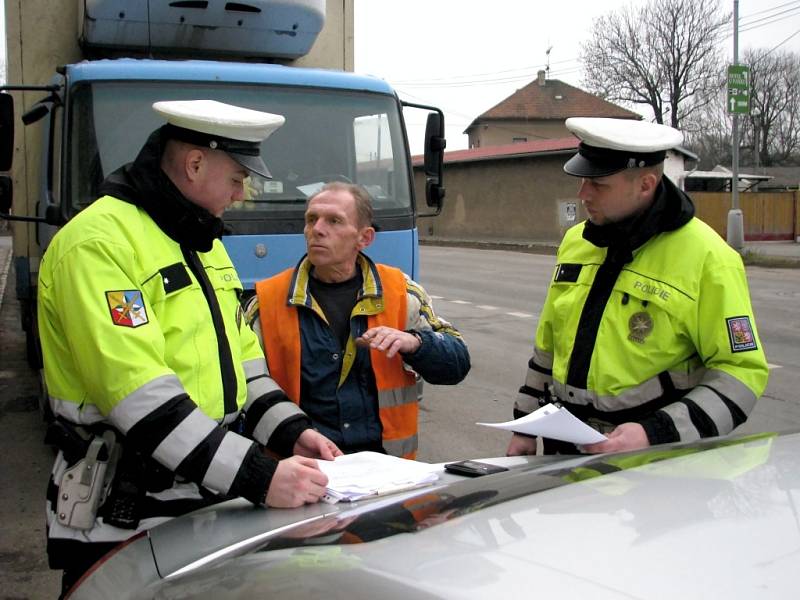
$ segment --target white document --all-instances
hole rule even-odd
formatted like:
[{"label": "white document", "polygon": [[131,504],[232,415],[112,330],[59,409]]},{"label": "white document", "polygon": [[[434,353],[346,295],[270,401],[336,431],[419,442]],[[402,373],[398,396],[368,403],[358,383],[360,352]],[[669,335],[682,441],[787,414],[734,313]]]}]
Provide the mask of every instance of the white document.
[{"label": "white document", "polygon": [[548,404],[523,417],[512,421],[500,423],[477,423],[477,424],[505,430],[570,442],[576,444],[590,444],[607,440],[606,436],[579,420],[563,407],[557,407],[552,404]]},{"label": "white document", "polygon": [[339,501],[354,501],[365,497],[390,494],[432,484],[438,479],[438,474],[442,469],[441,465],[434,465],[401,458],[375,452],[361,452],[339,456],[333,461],[317,460],[319,467],[329,478],[326,495],[322,499],[332,504]]}]

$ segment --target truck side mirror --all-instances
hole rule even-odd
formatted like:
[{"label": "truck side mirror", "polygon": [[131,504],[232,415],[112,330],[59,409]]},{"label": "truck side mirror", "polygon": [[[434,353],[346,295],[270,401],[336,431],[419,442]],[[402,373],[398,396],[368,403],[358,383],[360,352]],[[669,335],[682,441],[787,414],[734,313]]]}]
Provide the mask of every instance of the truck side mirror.
[{"label": "truck side mirror", "polygon": [[14,136],[14,106],[13,97],[7,93],[0,93],[0,171],[10,171],[13,160]]},{"label": "truck side mirror", "polygon": [[428,206],[436,209],[436,214],[441,213],[445,191],[443,184],[443,156],[446,143],[444,128],[444,114],[438,111],[429,113],[427,118],[425,136],[424,167],[426,182],[426,202]]}]

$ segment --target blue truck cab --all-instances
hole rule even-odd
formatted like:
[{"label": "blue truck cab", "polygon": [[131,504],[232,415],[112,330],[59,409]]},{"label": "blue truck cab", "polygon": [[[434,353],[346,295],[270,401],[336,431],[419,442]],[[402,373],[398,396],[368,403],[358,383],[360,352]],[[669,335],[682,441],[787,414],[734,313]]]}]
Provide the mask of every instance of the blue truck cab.
[{"label": "blue truck cab", "polygon": [[[348,72],[255,62],[182,59],[106,58],[59,66],[50,82],[40,86],[0,85],[0,171],[10,170],[14,143],[14,103],[10,91],[41,90],[43,97],[22,115],[24,125],[41,122],[43,137],[35,214],[11,215],[1,207],[11,205],[11,177],[0,176],[0,216],[9,220],[35,222],[36,244],[43,253],[58,228],[97,198],[99,185],[111,172],[134,159],[151,132],[164,123],[152,109],[154,101],[210,99],[285,116],[285,124],[263,142],[262,155],[273,177],[267,180],[254,175],[247,182],[245,198],[225,212],[226,233],[222,239],[246,288],[251,291],[255,282],[294,265],[306,251],[303,234],[305,205],[309,196],[327,182],[337,180],[363,185],[373,198],[376,240],[366,251],[374,260],[396,266],[416,279],[419,269],[417,218],[419,214],[403,110],[408,107],[428,112],[425,139],[425,212],[439,214],[442,204],[442,153],[444,146],[444,120],[440,109],[403,102],[383,79]],[[34,368],[42,367],[36,331],[36,262],[31,256],[15,256],[16,286],[28,343],[28,358]]]}]

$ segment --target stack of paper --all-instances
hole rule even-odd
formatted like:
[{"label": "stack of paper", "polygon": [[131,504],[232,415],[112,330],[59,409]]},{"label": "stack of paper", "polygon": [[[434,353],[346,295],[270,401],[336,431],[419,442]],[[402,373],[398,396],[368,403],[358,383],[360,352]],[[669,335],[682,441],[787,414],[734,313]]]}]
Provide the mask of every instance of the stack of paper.
[{"label": "stack of paper", "polygon": [[548,404],[523,417],[512,421],[500,423],[477,423],[477,424],[531,435],[544,437],[579,444],[588,444],[606,441],[607,437],[581,421],[564,408]]},{"label": "stack of paper", "polygon": [[330,503],[341,501],[354,501],[366,497],[394,493],[428,485],[436,481],[442,466],[409,460],[374,452],[360,452],[353,454],[339,456],[333,461],[318,461],[319,467],[329,478],[326,495],[323,500]]}]

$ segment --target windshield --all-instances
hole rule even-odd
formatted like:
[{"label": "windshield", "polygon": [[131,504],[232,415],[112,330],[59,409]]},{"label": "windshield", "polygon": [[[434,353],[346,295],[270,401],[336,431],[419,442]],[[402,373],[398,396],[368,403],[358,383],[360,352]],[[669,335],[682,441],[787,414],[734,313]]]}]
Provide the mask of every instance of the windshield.
[{"label": "windshield", "polygon": [[340,90],[236,84],[200,84],[182,81],[178,88],[174,82],[123,82],[84,83],[72,90],[69,135],[70,150],[65,168],[69,205],[75,213],[96,199],[99,184],[112,171],[133,160],[151,132],[164,123],[150,106],[157,100],[211,99],[283,115],[287,122],[262,144],[262,155],[273,176],[270,181],[254,175],[247,182],[245,200],[236,204],[225,213],[225,220],[236,233],[301,232],[306,199],[326,182],[334,179],[362,184],[372,194],[377,225],[389,230],[399,219],[408,227],[407,218],[413,214],[405,146],[396,99],[389,96]]}]

